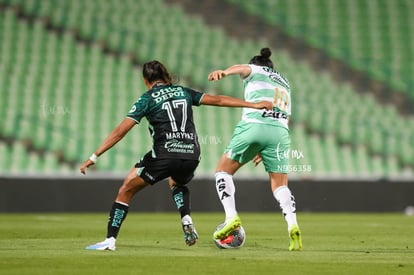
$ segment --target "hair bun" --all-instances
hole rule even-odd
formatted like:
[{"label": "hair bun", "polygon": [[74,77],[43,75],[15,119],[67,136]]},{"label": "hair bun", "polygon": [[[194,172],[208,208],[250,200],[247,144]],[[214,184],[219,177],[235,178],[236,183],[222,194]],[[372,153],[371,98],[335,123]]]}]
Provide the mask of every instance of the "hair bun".
[{"label": "hair bun", "polygon": [[269,58],[271,55],[271,50],[268,48],[262,48],[260,52],[260,54],[262,57]]}]

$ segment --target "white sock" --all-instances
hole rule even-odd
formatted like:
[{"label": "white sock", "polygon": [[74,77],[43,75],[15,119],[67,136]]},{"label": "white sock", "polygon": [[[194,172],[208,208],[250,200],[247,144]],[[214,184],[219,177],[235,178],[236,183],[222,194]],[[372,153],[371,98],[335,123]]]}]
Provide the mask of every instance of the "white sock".
[{"label": "white sock", "polygon": [[297,225],[295,199],[292,195],[290,189],[286,186],[280,186],[273,192],[274,198],[278,201],[283,214],[288,225],[288,231],[290,231],[293,225]]},{"label": "white sock", "polygon": [[226,216],[226,220],[233,218],[237,215],[237,212],[235,204],[235,187],[233,181],[232,175],[225,172],[218,172],[215,174],[216,180],[216,188],[218,196],[223,206]]}]

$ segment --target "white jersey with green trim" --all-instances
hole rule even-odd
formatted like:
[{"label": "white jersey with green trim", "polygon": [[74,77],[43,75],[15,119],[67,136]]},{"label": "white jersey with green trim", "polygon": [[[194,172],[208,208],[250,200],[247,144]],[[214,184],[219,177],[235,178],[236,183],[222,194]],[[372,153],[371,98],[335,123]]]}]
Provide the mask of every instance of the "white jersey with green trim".
[{"label": "white jersey with green trim", "polygon": [[244,108],[243,111],[242,120],[249,123],[254,123],[267,124],[284,127],[288,129],[288,118],[291,114],[291,96],[290,85],[287,79],[278,72],[268,67],[249,64],[251,71],[250,75],[243,80],[244,84],[244,96],[246,101],[250,102],[269,101],[273,102],[274,106],[273,110],[266,111],[250,108]]}]

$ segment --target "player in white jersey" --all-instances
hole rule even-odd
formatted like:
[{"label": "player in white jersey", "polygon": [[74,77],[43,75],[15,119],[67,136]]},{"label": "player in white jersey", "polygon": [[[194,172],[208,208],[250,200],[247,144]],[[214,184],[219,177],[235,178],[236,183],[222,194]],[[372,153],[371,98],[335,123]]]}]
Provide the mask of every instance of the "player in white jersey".
[{"label": "player in white jersey", "polygon": [[273,102],[274,106],[273,110],[263,111],[247,108],[243,109],[242,119],[237,125],[230,141],[216,168],[216,186],[219,198],[224,208],[226,217],[223,228],[215,232],[214,237],[221,239],[225,237],[235,228],[242,224],[236,208],[235,199],[235,188],[232,176],[246,163],[252,160],[256,165],[263,161],[266,171],[269,175],[272,193],[279,204],[288,226],[288,231],[290,239],[289,250],[300,250],[302,246],[301,234],[296,217],[295,199],[288,187],[288,172],[289,160],[287,156],[290,148],[290,141],[288,125],[288,121],[291,114],[291,94],[289,80],[273,69],[273,62],[269,59],[271,52],[269,48],[263,48],[260,55],[253,57],[247,65],[234,65],[224,70],[215,70],[209,74],[208,80],[215,81],[231,75],[238,75],[243,79],[245,101],[254,102],[264,100]]}]

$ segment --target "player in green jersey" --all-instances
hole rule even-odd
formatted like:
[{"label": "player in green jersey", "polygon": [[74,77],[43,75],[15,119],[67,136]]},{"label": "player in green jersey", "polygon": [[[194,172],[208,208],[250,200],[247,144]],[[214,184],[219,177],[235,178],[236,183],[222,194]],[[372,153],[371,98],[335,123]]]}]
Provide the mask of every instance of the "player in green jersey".
[{"label": "player in green jersey", "polygon": [[235,107],[245,107],[272,110],[272,105],[265,101],[255,103],[225,96],[202,93],[189,88],[173,84],[171,76],[163,64],[157,61],[151,61],[144,64],[143,69],[143,79],[148,91],[144,93],[132,107],[127,116],[107,137],[89,159],[84,162],[80,168],[81,173],[85,174],[87,168],[95,164],[100,156],[118,142],[144,117],[148,120],[150,133],[153,139],[153,147],[129,172],[120,188],[110,211],[107,229],[107,236],[104,241],[88,246],[87,250],[116,250],[115,244],[121,225],[127,214],[132,197],[147,186],[152,185],[164,179],[168,178],[174,201],[180,213],[185,243],[190,246],[196,243],[198,236],[193,224],[190,214],[190,194],[186,184],[193,178],[194,172],[199,163],[200,149],[195,126],[193,120],[192,106],[207,105]]},{"label": "player in green jersey", "polygon": [[253,57],[247,65],[234,65],[224,70],[215,70],[209,74],[208,80],[217,81],[227,76],[238,75],[243,79],[245,101],[256,102],[260,100],[267,100],[273,102],[273,110],[259,110],[248,108],[243,109],[242,119],[237,125],[230,141],[216,168],[216,186],[219,198],[224,208],[226,217],[223,228],[214,233],[215,238],[224,238],[235,228],[239,227],[241,223],[235,204],[235,187],[233,181],[233,175],[246,163],[252,160],[256,165],[263,161],[266,170],[269,174],[271,189],[275,198],[279,203],[288,226],[288,231],[290,238],[289,250],[300,250],[302,246],[301,234],[296,217],[295,200],[288,186],[289,159],[285,156],[289,155],[290,141],[288,126],[288,121],[291,114],[291,105],[290,86],[288,80],[281,74],[273,69],[273,64],[270,59],[271,53],[270,48],[263,48],[260,55]]}]

